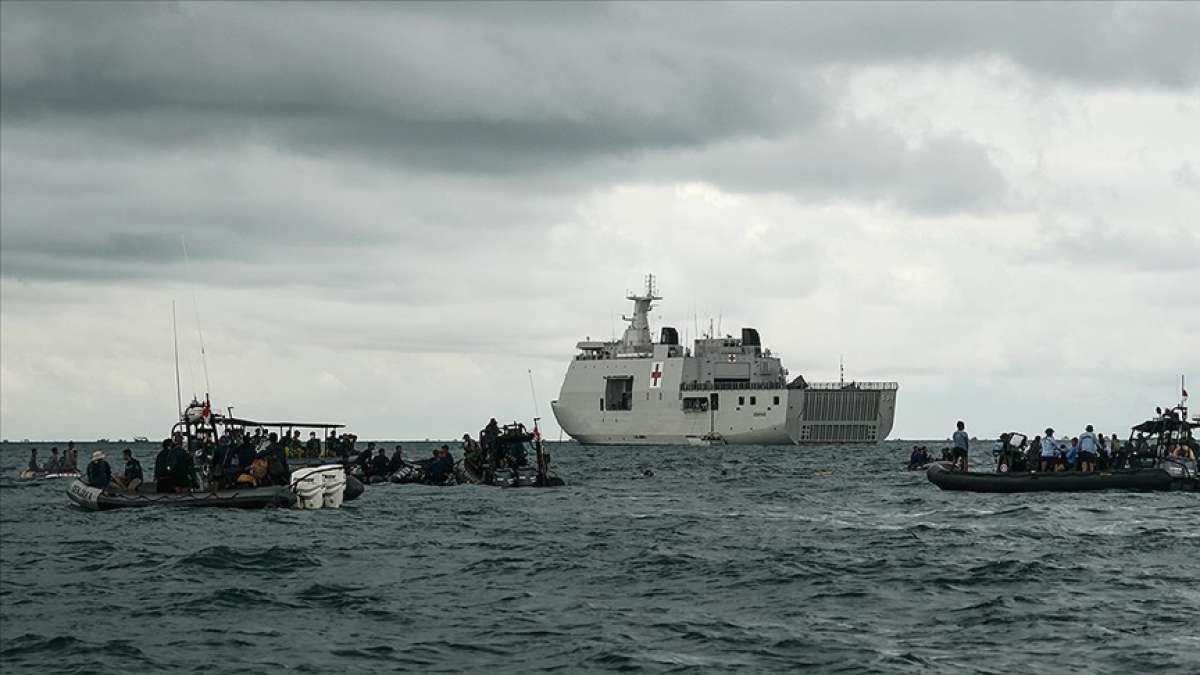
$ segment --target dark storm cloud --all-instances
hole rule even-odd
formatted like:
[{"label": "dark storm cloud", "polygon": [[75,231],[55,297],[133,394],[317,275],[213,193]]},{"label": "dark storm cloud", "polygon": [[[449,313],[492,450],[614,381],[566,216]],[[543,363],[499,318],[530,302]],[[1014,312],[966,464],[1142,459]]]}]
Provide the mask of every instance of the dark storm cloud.
[{"label": "dark storm cloud", "polygon": [[700,147],[745,137],[768,138],[812,128],[828,118],[836,92],[814,75],[825,66],[1002,57],[1023,65],[1035,76],[1047,74],[1097,85],[1188,86],[1200,72],[1196,6],[1036,5],[708,5],[434,5],[36,4],[5,4],[1,71],[5,123],[76,125],[150,144],[207,134],[264,140],[315,153],[349,153],[388,163],[460,171],[529,171],[603,156]]}]

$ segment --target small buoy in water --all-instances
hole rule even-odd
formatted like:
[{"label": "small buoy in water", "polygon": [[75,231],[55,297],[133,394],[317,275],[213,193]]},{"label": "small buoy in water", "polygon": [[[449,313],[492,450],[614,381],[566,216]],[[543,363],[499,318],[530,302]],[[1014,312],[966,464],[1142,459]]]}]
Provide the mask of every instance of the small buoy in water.
[{"label": "small buoy in water", "polygon": [[653,471],[649,469],[645,469],[643,473],[644,478],[645,477],[653,477],[654,475]]}]

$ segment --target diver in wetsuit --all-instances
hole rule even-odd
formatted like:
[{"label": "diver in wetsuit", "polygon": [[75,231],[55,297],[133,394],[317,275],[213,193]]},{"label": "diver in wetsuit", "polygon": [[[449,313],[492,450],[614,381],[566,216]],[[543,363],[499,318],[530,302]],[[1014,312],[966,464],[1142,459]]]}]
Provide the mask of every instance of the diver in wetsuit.
[{"label": "diver in wetsuit", "polygon": [[375,442],[369,442],[366,449],[359,453],[354,459],[352,464],[359,469],[364,477],[368,476],[370,471],[371,463],[375,450]]}]

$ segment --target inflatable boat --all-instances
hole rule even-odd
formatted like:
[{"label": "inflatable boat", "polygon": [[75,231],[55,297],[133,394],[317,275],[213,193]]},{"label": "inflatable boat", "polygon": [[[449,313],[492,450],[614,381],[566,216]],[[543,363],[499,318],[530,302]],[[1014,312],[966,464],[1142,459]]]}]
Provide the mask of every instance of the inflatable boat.
[{"label": "inflatable boat", "polygon": [[363,484],[352,476],[347,476],[339,465],[301,469],[293,473],[290,485],[237,488],[213,491],[198,491],[182,493],[157,493],[153,483],[143,484],[137,491],[129,492],[116,489],[103,490],[88,485],[77,479],[68,486],[68,495],[73,502],[84,509],[96,511],[156,506],[181,507],[241,508],[245,509],[274,507],[305,509],[340,508],[343,502],[357,499],[365,490]]},{"label": "inflatable boat", "polygon": [[41,471],[35,472],[26,469],[19,474],[19,480],[49,479],[73,479],[81,477],[81,473],[77,471],[57,472],[50,473]]},{"label": "inflatable boat", "polygon": [[88,485],[76,479],[68,487],[68,495],[73,502],[84,509],[95,511],[154,506],[238,508],[292,507],[296,502],[297,496],[286,486],[276,486],[223,490],[215,492],[157,493],[153,485],[144,485],[134,492],[114,490],[103,490]]},{"label": "inflatable boat", "polygon": [[972,473],[951,471],[938,463],[929,467],[926,473],[928,480],[943,490],[996,493],[1039,492],[1077,492],[1111,490],[1140,491],[1166,491],[1171,490],[1200,491],[1200,481],[1192,474],[1176,473],[1163,468],[1127,469],[1094,472],[996,473]]}]

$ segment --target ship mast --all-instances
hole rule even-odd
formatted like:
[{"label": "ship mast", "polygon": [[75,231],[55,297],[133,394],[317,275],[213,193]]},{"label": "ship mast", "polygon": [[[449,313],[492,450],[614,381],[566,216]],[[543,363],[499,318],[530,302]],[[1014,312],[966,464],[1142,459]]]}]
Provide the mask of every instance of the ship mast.
[{"label": "ship mast", "polygon": [[630,325],[626,328],[619,347],[621,353],[650,353],[653,348],[649,327],[648,316],[654,302],[662,299],[656,292],[654,274],[647,274],[646,279],[646,286],[644,294],[638,295],[631,293],[627,295],[627,299],[634,302],[634,311],[632,316],[622,316],[623,320],[628,321]]}]

